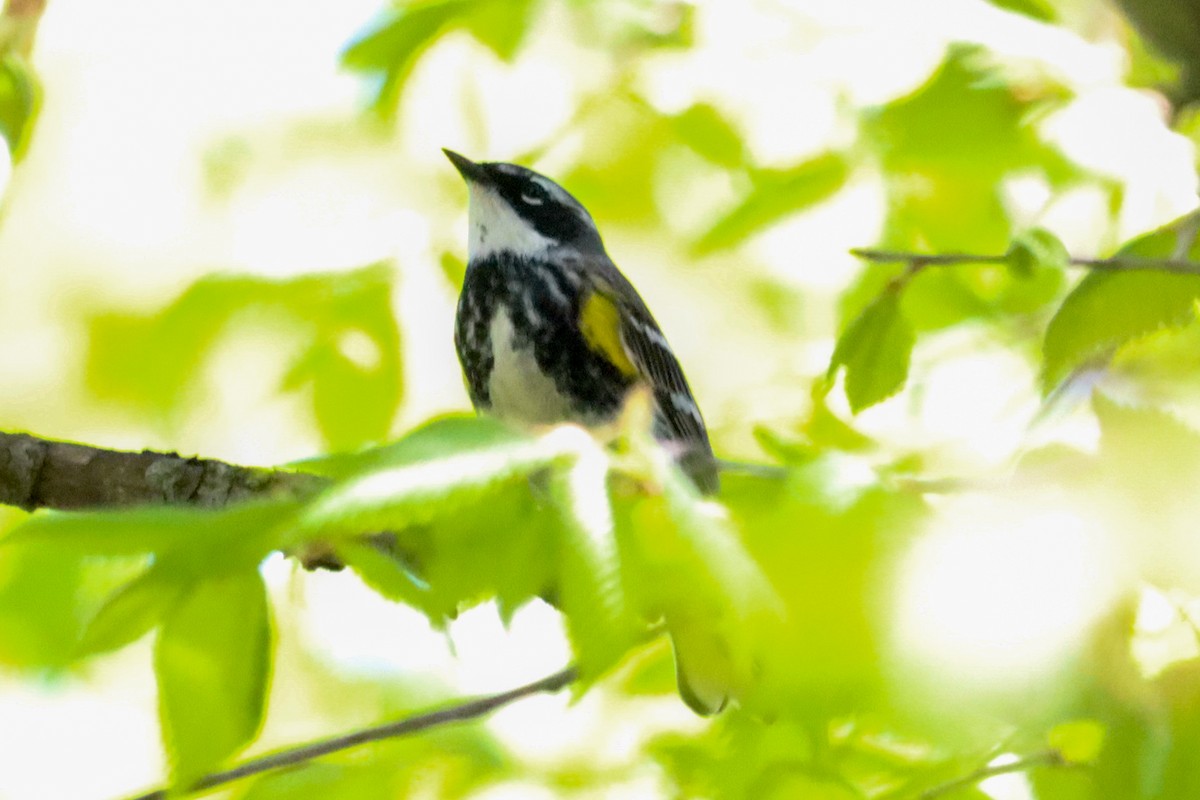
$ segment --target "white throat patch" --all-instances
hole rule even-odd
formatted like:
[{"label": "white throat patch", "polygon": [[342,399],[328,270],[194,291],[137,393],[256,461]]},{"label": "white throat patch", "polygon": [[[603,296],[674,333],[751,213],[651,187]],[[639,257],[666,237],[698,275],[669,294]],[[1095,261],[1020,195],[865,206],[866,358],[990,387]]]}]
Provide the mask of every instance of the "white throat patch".
[{"label": "white throat patch", "polygon": [[506,201],[486,186],[470,185],[468,217],[469,221],[468,260],[472,261],[499,252],[506,251],[523,256],[533,256],[543,254],[558,242],[543,235],[513,211]]}]

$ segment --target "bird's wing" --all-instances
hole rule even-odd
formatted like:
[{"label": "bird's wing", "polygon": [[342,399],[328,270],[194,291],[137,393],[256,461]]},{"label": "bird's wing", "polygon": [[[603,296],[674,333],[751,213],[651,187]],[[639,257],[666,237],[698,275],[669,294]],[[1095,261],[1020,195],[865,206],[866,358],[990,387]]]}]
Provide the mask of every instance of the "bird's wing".
[{"label": "bird's wing", "polygon": [[624,365],[610,354],[610,359],[619,367],[632,366],[632,372],[651,389],[656,404],[656,432],[659,437],[682,446],[684,452],[678,454],[680,462],[702,490],[716,491],[716,471],[705,423],[678,360],[649,310],[635,289],[607,258],[597,259],[586,265],[592,293],[611,304],[614,313],[605,314],[621,346]]}]

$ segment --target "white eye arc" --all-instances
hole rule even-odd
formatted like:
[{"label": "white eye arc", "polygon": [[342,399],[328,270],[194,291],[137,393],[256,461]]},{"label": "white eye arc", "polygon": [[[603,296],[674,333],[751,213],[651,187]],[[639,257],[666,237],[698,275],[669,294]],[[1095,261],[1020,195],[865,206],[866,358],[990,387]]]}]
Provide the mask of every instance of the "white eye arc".
[{"label": "white eye arc", "polygon": [[521,196],[522,201],[529,205],[538,206],[543,205],[545,201],[545,198],[529,194],[522,193]]}]

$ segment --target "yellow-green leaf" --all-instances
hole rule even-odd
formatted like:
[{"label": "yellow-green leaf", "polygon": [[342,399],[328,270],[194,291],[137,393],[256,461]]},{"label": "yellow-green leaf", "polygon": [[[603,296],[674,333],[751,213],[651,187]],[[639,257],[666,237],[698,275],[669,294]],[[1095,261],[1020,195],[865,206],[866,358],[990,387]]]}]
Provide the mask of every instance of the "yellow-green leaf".
[{"label": "yellow-green leaf", "polygon": [[185,787],[248,744],[258,732],[264,714],[270,666],[270,626],[265,588],[256,569],[197,582],[183,600],[165,618],[156,643],[155,668],[159,692],[159,711],[164,741],[172,766],[172,777],[176,786]]},{"label": "yellow-green leaf", "polygon": [[915,337],[900,308],[900,293],[888,287],[849,324],[838,340],[828,372],[829,377],[833,377],[839,367],[845,366],[845,390],[852,410],[856,413],[893,395],[903,386],[907,376],[912,348],[915,342]]},{"label": "yellow-green leaf", "polygon": [[[1200,298],[1200,275],[1176,274],[1143,269],[1122,271],[1099,271],[1088,274],[1065,299],[1048,326],[1043,344],[1042,386],[1046,392],[1052,391],[1075,370],[1091,362],[1103,362],[1121,346],[1161,329],[1181,327],[1194,319],[1196,303]],[[1200,257],[1196,236],[1200,214],[1192,213],[1129,243],[1118,252],[1118,257],[1143,258]]]},{"label": "yellow-green leaf", "polygon": [[135,641],[155,627],[181,598],[187,584],[160,567],[151,567],[112,594],[88,624],[83,633],[79,649],[81,654],[94,654],[118,649]]},{"label": "yellow-green leaf", "polygon": [[1047,743],[1061,755],[1066,762],[1078,765],[1087,764],[1093,761],[1099,754],[1105,738],[1105,726],[1094,719],[1070,721],[1056,726],[1047,735]]}]

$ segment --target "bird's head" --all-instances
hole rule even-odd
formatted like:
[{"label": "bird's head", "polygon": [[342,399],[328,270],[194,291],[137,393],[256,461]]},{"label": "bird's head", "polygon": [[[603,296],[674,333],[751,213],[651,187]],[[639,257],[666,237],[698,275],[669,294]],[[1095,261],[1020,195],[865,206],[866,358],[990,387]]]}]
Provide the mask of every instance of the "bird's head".
[{"label": "bird's head", "polygon": [[532,170],[515,164],[500,162],[475,162],[447,148],[445,153],[463,177],[469,188],[469,235],[468,260],[474,261],[495,253],[506,252],[525,257],[541,256],[553,249],[573,250],[582,254],[603,253],[604,249],[599,233],[589,213],[574,197],[552,180]]}]

